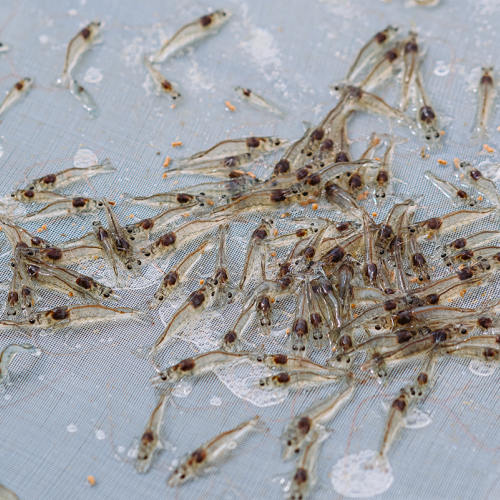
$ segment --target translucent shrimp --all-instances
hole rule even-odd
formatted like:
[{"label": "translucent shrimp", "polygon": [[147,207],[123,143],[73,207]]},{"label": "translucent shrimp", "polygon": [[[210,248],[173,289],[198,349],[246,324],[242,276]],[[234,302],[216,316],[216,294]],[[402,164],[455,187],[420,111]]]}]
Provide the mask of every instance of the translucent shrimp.
[{"label": "translucent shrimp", "polygon": [[9,367],[14,357],[18,354],[23,353],[36,355],[40,352],[39,349],[32,345],[28,344],[10,344],[3,349],[0,354],[0,385],[9,383]]},{"label": "translucent shrimp", "polygon": [[33,84],[33,78],[25,77],[14,85],[13,87],[7,94],[0,105],[0,116],[2,115],[11,107],[18,101],[22,98],[26,96],[27,92],[32,88]]},{"label": "translucent shrimp", "polygon": [[345,380],[346,383],[342,386],[334,394],[324,399],[317,401],[304,411],[295,416],[285,427],[281,439],[284,445],[283,460],[288,460],[298,453],[305,443],[309,440],[311,435],[318,426],[331,420],[352,397],[355,389],[355,384],[354,380],[351,376],[347,376]]},{"label": "translucent shrimp", "polygon": [[211,279],[211,283],[214,287],[215,293],[213,300],[218,307],[225,307],[229,298],[232,298],[234,292],[231,283],[228,266],[226,247],[226,243],[229,231],[229,224],[224,224],[219,227],[218,246],[215,271]]},{"label": "translucent shrimp", "polygon": [[419,46],[417,40],[417,33],[410,31],[408,40],[404,43],[404,67],[402,79],[400,103],[400,110],[404,112],[407,110],[410,98],[410,93],[411,89],[415,84],[415,79],[418,68]]},{"label": "translucent shrimp", "polygon": [[433,381],[436,364],[438,357],[439,351],[436,347],[424,363],[420,372],[413,381],[402,389],[396,399],[394,399],[390,407],[386,425],[379,450],[372,460],[365,465],[366,468],[372,468],[377,467],[382,469],[386,469],[388,464],[387,454],[397,434],[404,425],[407,414],[409,409],[414,407],[418,401],[424,397],[429,390]]},{"label": "translucent shrimp", "polygon": [[138,453],[135,462],[135,471],[138,473],[146,473],[149,469],[152,463],[156,449],[163,447],[160,440],[160,432],[166,405],[169,400],[169,395],[164,393],[160,395],[158,403],[151,415],[147,423],[140,441]]},{"label": "translucent shrimp", "polygon": [[397,36],[398,28],[389,25],[383,30],[374,35],[372,39],[360,50],[354,62],[350,68],[345,78],[346,81],[350,81],[379,54],[380,54],[385,47]]},{"label": "translucent shrimp", "polygon": [[105,159],[101,165],[97,164],[84,168],[71,168],[52,174],[48,174],[41,178],[29,181],[28,182],[28,190],[45,191],[49,191],[55,188],[59,189],[68,185],[68,184],[84,180],[95,175],[115,172],[117,170],[111,164],[110,159]]},{"label": "translucent shrimp", "polygon": [[69,43],[67,48],[64,66],[61,78],[56,82],[60,85],[66,86],[71,77],[72,72],[81,56],[95,44],[100,43],[101,27],[102,27],[100,22],[92,22],[76,34]]},{"label": "translucent shrimp", "polygon": [[181,97],[181,94],[174,88],[172,83],[163,76],[151,63],[145,56],[143,61],[152,78],[155,85],[157,94],[160,95],[162,94],[169,95],[172,100],[176,100]]},{"label": "translucent shrimp", "polygon": [[427,147],[431,149],[441,146],[441,130],[437,114],[433,108],[430,100],[424,87],[420,71],[417,71],[415,79],[419,103],[417,107],[417,125],[423,136]]},{"label": "translucent shrimp", "polygon": [[228,11],[218,10],[210,14],[205,15],[197,20],[187,24],[180,29],[155,53],[148,56],[149,62],[158,63],[163,61],[179,50],[200,40],[207,36],[216,34],[219,30],[230,18],[232,13]]},{"label": "translucent shrimp", "polygon": [[155,376],[150,379],[151,386],[156,386],[166,382],[172,383],[187,377],[198,377],[210,372],[217,366],[224,364],[228,364],[248,357],[248,353],[231,353],[223,351],[212,351],[200,354],[194,357],[184,359],[178,363],[161,371]]},{"label": "translucent shrimp", "polygon": [[82,105],[89,113],[90,117],[93,118],[97,117],[98,113],[98,107],[95,101],[90,93],[78,82],[75,79],[71,78],[69,82],[69,89],[72,94]]},{"label": "translucent shrimp", "polygon": [[494,102],[496,95],[495,83],[492,75],[493,71],[493,67],[483,67],[481,76],[477,90],[478,106],[475,125],[475,134],[482,136],[487,132],[488,124],[494,109]]},{"label": "translucent shrimp", "polygon": [[460,167],[464,174],[464,176],[460,178],[470,186],[478,190],[482,194],[488,198],[493,205],[498,209],[500,208],[500,195],[494,182],[488,178],[484,177],[482,173],[468,162],[461,162]]},{"label": "translucent shrimp", "polygon": [[180,464],[174,469],[167,482],[170,487],[178,486],[194,478],[217,459],[226,455],[240,441],[244,438],[251,432],[255,430],[259,430],[259,415],[252,419],[241,424],[232,430],[223,433],[205,442],[202,446],[182,460]]},{"label": "translucent shrimp", "polygon": [[152,309],[158,307],[179,284],[189,270],[203,254],[209,242],[208,240],[203,242],[193,251],[187,254],[182,260],[166,273],[157,290],[154,295],[153,299],[149,304],[149,308]]},{"label": "translucent shrimp", "polygon": [[190,208],[189,207],[194,203],[204,204],[210,198],[199,195],[194,195],[183,192],[174,192],[162,193],[157,193],[150,196],[137,196],[135,197],[127,193],[123,193],[122,198],[124,202],[132,204],[155,206],[161,206],[165,205],[175,207],[181,206]]},{"label": "translucent shrimp", "polygon": [[271,104],[262,97],[251,90],[247,88],[235,87],[234,89],[238,96],[242,101],[267,112],[273,113],[279,116],[283,116],[283,114],[278,108]]},{"label": "translucent shrimp", "polygon": [[21,247],[16,250],[20,256],[31,256],[42,261],[56,263],[60,265],[65,265],[77,262],[82,262],[86,260],[93,260],[104,256],[101,247],[97,246],[83,245],[66,249],[62,249],[57,247],[37,248],[25,248]]},{"label": "translucent shrimp", "polygon": [[23,217],[30,220],[34,220],[57,217],[61,217],[75,214],[92,213],[96,212],[104,207],[103,200],[80,197],[70,199],[55,201],[38,211],[29,213]]},{"label": "translucent shrimp", "polygon": [[78,304],[80,305],[63,306],[44,311],[39,311],[31,314],[28,319],[19,323],[19,327],[23,328],[38,329],[56,329],[69,327],[73,328],[91,323],[110,322],[128,320],[142,321],[146,313],[126,307],[121,307],[117,308],[105,306],[100,304]]},{"label": "translucent shrimp", "polygon": [[291,373],[283,372],[279,374],[259,379],[254,383],[254,387],[263,390],[269,391],[278,388],[288,388],[306,390],[316,387],[336,383],[340,381],[346,376],[347,372],[338,369],[337,373],[330,372],[320,374],[316,372],[301,372]]},{"label": "translucent shrimp", "polygon": [[435,175],[429,171],[424,172],[424,177],[428,180],[448,198],[451,200],[454,205],[461,204],[466,204],[470,207],[476,206],[476,200],[472,197],[464,190],[455,186],[455,185],[448,181],[442,179]]},{"label": "translucent shrimp", "polygon": [[323,441],[327,439],[330,434],[326,429],[316,428],[311,432],[310,443],[305,447],[304,451],[297,464],[297,468],[294,471],[289,491],[285,494],[285,500],[305,500],[309,495],[313,487],[316,483],[317,479],[314,473],[314,469],[316,462],[319,449]]},{"label": "translucent shrimp", "polygon": [[305,356],[305,353],[309,335],[310,327],[307,308],[308,301],[307,293],[308,283],[306,279],[302,284],[298,292],[297,297],[295,313],[290,335],[290,342],[293,353],[301,356]]},{"label": "translucent shrimp", "polygon": [[67,200],[69,196],[49,191],[36,191],[29,189],[20,189],[10,194],[10,199],[23,203],[51,203],[55,201]]},{"label": "translucent shrimp", "polygon": [[393,74],[395,66],[398,64],[405,42],[399,42],[392,48],[383,53],[379,59],[375,61],[369,72],[358,85],[361,88],[369,90],[376,88],[381,83],[388,79]]}]

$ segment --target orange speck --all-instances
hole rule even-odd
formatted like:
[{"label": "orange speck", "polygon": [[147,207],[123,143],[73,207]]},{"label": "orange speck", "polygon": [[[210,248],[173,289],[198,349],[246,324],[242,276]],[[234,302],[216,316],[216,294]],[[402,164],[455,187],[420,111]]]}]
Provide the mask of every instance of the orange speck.
[{"label": "orange speck", "polygon": [[417,282],[418,281],[417,278],[413,277],[412,279],[411,277],[409,281],[413,283]]},{"label": "orange speck", "polygon": [[443,129],[441,132],[440,130],[440,135],[443,136],[445,135],[445,131]]},{"label": "orange speck", "polygon": [[174,180],[174,184],[177,184],[178,183],[177,179],[175,182]]},{"label": "orange speck", "polygon": [[134,215],[132,214],[128,217],[133,218],[134,218]]},{"label": "orange speck", "polygon": [[37,228],[37,232],[42,232],[42,230],[40,227],[38,230]]},{"label": "orange speck", "polygon": [[446,299],[450,302],[451,302],[454,300],[452,299]]},{"label": "orange speck", "polygon": [[167,156],[164,161],[163,165],[166,169],[169,165],[171,160],[171,158]]},{"label": "orange speck", "polygon": [[236,108],[235,107],[229,100],[226,100],[225,103],[226,107],[231,111],[234,112]]},{"label": "orange speck", "polygon": [[482,195],[481,197],[480,195],[478,198],[478,201],[482,201],[483,199]]},{"label": "orange speck", "polygon": [[457,158],[456,157],[453,161],[454,166],[458,169],[460,168],[460,160]]},{"label": "orange speck", "polygon": [[117,205],[116,204],[116,202],[108,200],[108,204],[109,204],[113,206]]},{"label": "orange speck", "polygon": [[200,285],[203,285],[204,284],[204,280],[202,279],[199,280]]},{"label": "orange speck", "polygon": [[286,330],[286,334],[289,335],[290,333],[290,328],[287,328]]},{"label": "orange speck", "polygon": [[372,215],[373,217],[377,217],[378,214],[375,212],[373,212]]},{"label": "orange speck", "polygon": [[277,255],[277,253],[276,252],[272,252],[269,254],[273,257],[276,257]]},{"label": "orange speck", "polygon": [[214,204],[214,201],[212,200],[207,200],[206,203],[211,206],[215,205]]},{"label": "orange speck", "polygon": [[94,260],[97,260],[98,258],[98,256],[94,256]]},{"label": "orange speck", "polygon": [[497,130],[500,131],[500,126],[499,127],[498,125]]},{"label": "orange speck", "polygon": [[460,296],[463,297],[467,291],[465,288],[464,290],[460,291]]},{"label": "orange speck", "polygon": [[465,265],[461,264],[458,268],[459,270],[463,270],[465,267]]},{"label": "orange speck", "polygon": [[364,199],[364,193],[360,193],[357,197],[358,200],[360,200]]},{"label": "orange speck", "polygon": [[189,212],[186,212],[181,215],[186,218],[190,216]]},{"label": "orange speck", "polygon": [[353,317],[356,318],[358,317],[358,314],[353,314]]},{"label": "orange speck", "polygon": [[438,159],[438,163],[442,165],[446,165],[447,163],[447,161],[446,160]]},{"label": "orange speck", "polygon": [[73,297],[73,293],[71,292],[68,293],[69,297]]},{"label": "orange speck", "polygon": [[318,208],[318,204],[316,203],[315,203],[312,205],[312,209],[315,210],[319,209]]},{"label": "orange speck", "polygon": [[490,153],[494,152],[494,149],[487,144],[484,144],[483,147],[486,151]]},{"label": "orange speck", "polygon": [[165,173],[167,172],[163,173],[162,177],[165,179],[166,177],[167,179],[167,173]]},{"label": "orange speck", "polygon": [[91,475],[90,474],[87,478],[88,483],[92,486],[93,486],[97,483],[96,482],[95,478]]},{"label": "orange speck", "polygon": [[300,204],[302,206],[307,206],[309,203],[309,201],[301,201]]},{"label": "orange speck", "polygon": [[169,107],[172,109],[173,109],[177,106],[174,104],[173,104]]},{"label": "orange speck", "polygon": [[253,178],[256,178],[256,175],[251,172],[247,172],[247,175]]},{"label": "orange speck", "polygon": [[42,226],[43,231],[44,230],[48,229],[47,228],[47,227],[44,223]]},{"label": "orange speck", "polygon": [[382,160],[378,157],[373,158],[377,161],[381,161]]},{"label": "orange speck", "polygon": [[277,300],[273,297],[270,299],[271,303],[275,303],[275,300]]},{"label": "orange speck", "polygon": [[353,309],[357,308],[356,307],[356,304],[353,303],[349,306]]},{"label": "orange speck", "polygon": [[182,146],[182,141],[176,141],[171,143],[172,147],[178,147]]},{"label": "orange speck", "polygon": [[275,236],[279,235],[278,234],[278,230],[276,229],[274,229],[273,234]]},{"label": "orange speck", "polygon": [[285,214],[283,214],[282,213],[281,218],[285,218]]},{"label": "orange speck", "polygon": [[241,170],[234,170],[231,172],[239,175],[244,175],[245,173]]},{"label": "orange speck", "polygon": [[464,175],[462,172],[459,177],[462,178],[464,177]]}]

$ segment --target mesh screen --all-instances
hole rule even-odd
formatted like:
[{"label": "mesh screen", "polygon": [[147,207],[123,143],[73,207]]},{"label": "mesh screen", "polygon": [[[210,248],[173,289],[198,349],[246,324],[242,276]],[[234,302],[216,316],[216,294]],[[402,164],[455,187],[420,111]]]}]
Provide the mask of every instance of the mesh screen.
[{"label": "mesh screen", "polygon": [[[1,87],[9,90],[19,76],[31,76],[37,85],[26,98],[2,117],[0,143],[3,195],[30,179],[79,164],[83,150],[90,150],[100,160],[109,157],[119,171],[71,187],[67,192],[103,196],[118,202],[116,212],[124,224],[158,211],[119,204],[122,192],[146,195],[211,179],[199,177],[162,178],[164,157],[182,158],[230,137],[273,135],[293,140],[302,134],[304,122],[316,123],[336,103],[327,86],[343,77],[359,48],[376,32],[390,23],[418,30],[426,52],[423,73],[435,109],[439,112],[446,133],[443,148],[424,160],[420,155],[421,141],[407,130],[380,118],[357,113],[348,124],[354,158],[361,153],[372,130],[408,139],[396,147],[390,201],[380,208],[366,200],[364,205],[381,220],[395,201],[423,194],[419,219],[453,210],[453,205],[422,176],[426,169],[455,182],[454,157],[475,162],[494,161],[498,155],[483,153],[482,143],[470,138],[477,97],[470,87],[482,64],[495,64],[500,36],[495,21],[500,13],[499,0],[445,0],[436,8],[415,8],[399,0],[385,3],[378,0],[240,1],[215,2],[158,0],[101,2],[94,0],[21,0],[0,3],[0,40],[12,47],[0,57]],[[33,338],[44,354],[40,357],[18,356],[11,366],[12,382],[0,396],[0,482],[25,499],[46,498],[159,499],[164,498],[281,499],[295,462],[282,463],[280,437],[285,423],[317,399],[331,393],[335,385],[309,391],[255,395],[248,383],[261,372],[244,362],[179,386],[166,409],[162,440],[164,448],[157,456],[148,475],[133,474],[134,452],[158,396],[147,381],[155,373],[145,357],[143,348],[152,344],[180,302],[214,269],[215,248],[204,255],[171,301],[149,315],[154,325],[138,323],[100,324]],[[499,495],[498,372],[480,378],[469,369],[469,360],[439,360],[436,385],[409,427],[402,430],[390,453],[393,483],[379,498],[495,498]],[[359,386],[353,399],[328,426],[333,432],[320,448],[314,499],[340,498],[332,485],[332,471],[342,458],[377,448],[385,421],[384,405],[414,374],[421,359],[392,370],[389,385],[383,388],[374,381]],[[154,96],[151,81],[141,61],[143,53],[154,50],[181,26],[205,13],[208,8],[230,8],[235,16],[219,34],[166,60],[160,71],[178,86],[183,98],[172,110],[170,99]],[[209,438],[259,414],[270,430],[250,436],[214,473],[176,489],[166,487],[166,478],[181,457]],[[104,42],[85,55],[73,74],[93,95],[99,106],[100,116],[92,121],[72,95],[53,86],[62,69],[67,43],[80,28],[93,19],[105,21]],[[237,302],[222,311],[212,309],[171,342],[161,361],[165,364],[212,348],[238,315],[242,304]],[[293,297],[279,301],[274,334],[263,339],[252,322],[245,332],[245,348],[264,345],[268,352],[282,350],[294,306]],[[248,237],[262,216],[251,212],[232,223],[228,244],[230,274],[239,278]],[[146,309],[162,272],[150,264],[141,277],[120,290],[120,305]],[[50,220],[40,235],[53,242],[82,236],[91,229],[92,215]],[[251,88],[287,112],[284,119],[249,108],[238,101],[232,87],[239,85]],[[466,294],[460,304],[473,307],[497,293],[494,285]],[[39,309],[72,303],[66,296],[41,291]],[[324,204],[317,210],[294,208],[291,214],[343,218]],[[78,270],[109,281],[108,270],[101,263],[78,265]],[[395,102],[399,87],[392,81],[376,91],[389,102]],[[455,234],[498,228],[498,221],[488,219]],[[10,279],[8,245],[4,243],[0,279]],[[13,331],[1,335],[0,347],[24,340]],[[157,262],[162,271],[184,256],[185,252]],[[498,149],[498,133],[493,119],[488,145]],[[258,176],[268,172],[265,161],[251,168]],[[287,232],[287,223],[275,215],[277,230]],[[375,479],[371,490],[357,496],[376,494],[380,485]],[[24,225],[29,231],[38,231],[43,222]],[[312,359],[324,362],[327,352],[317,352]],[[90,490],[86,477],[94,476],[97,484]],[[226,99],[236,106],[234,113],[225,108]],[[182,148],[171,148],[172,141],[182,141]],[[193,251],[200,239],[184,250]]]}]

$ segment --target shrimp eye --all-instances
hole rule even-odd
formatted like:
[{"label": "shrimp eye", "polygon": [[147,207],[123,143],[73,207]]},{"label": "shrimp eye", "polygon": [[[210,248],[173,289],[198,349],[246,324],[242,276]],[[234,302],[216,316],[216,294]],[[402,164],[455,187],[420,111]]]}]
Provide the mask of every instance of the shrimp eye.
[{"label": "shrimp eye", "polygon": [[256,361],[262,362],[263,361],[263,357],[262,356],[258,356],[256,359],[258,360]]},{"label": "shrimp eye", "polygon": [[276,140],[275,143],[276,146],[280,145],[280,140]]},{"label": "shrimp eye", "polygon": [[260,380],[262,381],[259,381],[260,386],[264,386],[265,385],[264,381]]},{"label": "shrimp eye", "polygon": [[15,197],[15,193],[11,193],[11,197],[15,198],[13,197]]},{"label": "shrimp eye", "polygon": [[35,320],[34,319],[30,319],[32,320],[29,320],[30,325],[31,324],[35,324]]},{"label": "shrimp eye", "polygon": [[184,474],[183,473],[180,477],[180,479],[185,479],[186,475]]},{"label": "shrimp eye", "polygon": [[158,299],[159,301],[160,299],[160,301],[164,299],[164,297],[163,296],[159,296]]},{"label": "shrimp eye", "polygon": [[103,204],[104,203],[100,202],[99,201],[98,206],[103,206]]},{"label": "shrimp eye", "polygon": [[108,293],[104,293],[103,296],[107,298],[111,295]]}]

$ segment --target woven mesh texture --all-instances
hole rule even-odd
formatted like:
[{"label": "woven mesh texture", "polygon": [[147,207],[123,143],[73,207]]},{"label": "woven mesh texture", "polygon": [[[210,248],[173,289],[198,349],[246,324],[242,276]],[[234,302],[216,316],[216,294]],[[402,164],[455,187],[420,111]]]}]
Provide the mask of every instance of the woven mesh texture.
[{"label": "woven mesh texture", "polygon": [[[426,53],[423,69],[425,82],[445,130],[444,148],[422,159],[420,138],[382,118],[357,113],[348,123],[354,158],[361,153],[372,130],[408,139],[396,148],[390,199],[383,207],[363,202],[380,222],[394,202],[413,196],[424,196],[416,220],[453,211],[451,202],[423,178],[426,169],[458,184],[452,161],[455,157],[474,162],[495,161],[497,154],[482,154],[482,144],[470,137],[477,99],[469,85],[481,64],[498,64],[500,0],[442,0],[442,5],[427,9],[408,6],[401,0],[277,0],[229,1],[116,0],[20,0],[0,3],[0,40],[12,47],[0,57],[0,88],[9,90],[19,76],[32,76],[37,86],[1,118],[0,133],[1,196],[28,180],[78,164],[79,150],[88,149],[100,160],[109,157],[119,171],[72,186],[67,192],[107,197],[118,202],[115,210],[123,224],[133,222],[159,211],[120,204],[120,194],[147,195],[210,180],[206,177],[162,178],[164,157],[183,158],[228,138],[267,134],[294,140],[303,133],[303,122],[317,123],[336,103],[327,86],[342,78],[358,50],[370,36],[390,23],[418,30]],[[335,386],[289,393],[253,394],[249,381],[263,372],[243,362],[178,387],[165,412],[162,440],[164,446],[146,476],[133,473],[134,452],[158,396],[147,381],[155,372],[144,355],[180,303],[214,270],[215,248],[204,255],[169,302],[149,314],[153,325],[134,322],[93,325],[34,338],[43,356],[18,356],[11,366],[12,382],[0,396],[0,482],[15,491],[21,499],[192,499],[249,500],[281,498],[295,464],[281,461],[280,435],[286,422],[316,400],[331,393]],[[420,408],[432,421],[427,427],[403,429],[389,453],[394,484],[375,498],[392,499],[498,498],[500,494],[498,416],[500,411],[499,370],[484,378],[469,370],[469,360],[439,360],[436,387]],[[421,359],[392,370],[389,385],[383,389],[374,381],[364,384],[328,427],[333,431],[320,450],[313,499],[339,498],[328,475],[342,457],[377,448],[385,421],[384,403],[412,378]],[[183,97],[172,110],[170,99],[154,96],[151,80],[141,62],[142,54],[154,50],[184,24],[204,14],[210,8],[229,8],[235,15],[218,35],[175,55],[160,67],[164,75],[177,85]],[[214,473],[174,490],[165,483],[174,464],[204,441],[259,414],[269,432],[252,434]],[[73,74],[92,94],[99,106],[99,117],[92,121],[70,93],[53,87],[62,69],[67,43],[80,28],[94,18],[106,22],[103,43],[85,55]],[[242,310],[237,301],[221,311],[214,308],[170,342],[161,362],[165,364],[212,348]],[[119,304],[145,310],[163,271],[201,243],[199,238],[172,257],[146,267],[143,278],[126,283]],[[245,331],[245,348],[255,348],[264,343],[267,352],[283,351],[286,339],[284,333],[295,309],[293,296],[278,302],[273,335],[263,338],[252,321]],[[263,214],[251,213],[232,223],[227,247],[230,273],[238,280],[249,235]],[[93,215],[51,220],[41,235],[52,242],[75,238],[90,232]],[[251,88],[285,111],[285,119],[247,107],[238,101],[232,87],[239,85]],[[460,305],[474,307],[485,297],[498,297],[495,285],[466,294]],[[294,206],[291,214],[345,219],[322,203],[317,211]],[[70,303],[73,299],[49,292],[40,292],[39,309]],[[101,262],[79,264],[78,269],[106,281],[110,276]],[[456,236],[498,227],[498,221],[489,219],[456,231]],[[376,92],[393,104],[398,94],[398,85],[392,80]],[[8,245],[4,242],[0,279],[10,279]],[[0,347],[25,340],[12,331],[0,336]],[[497,120],[493,120],[488,145],[498,150]],[[280,234],[291,226],[273,213]],[[258,176],[266,172],[266,162],[251,167]],[[32,232],[42,227],[41,221],[24,226]],[[223,105],[228,98],[237,107],[233,113]],[[327,352],[317,352],[312,359],[324,362]],[[96,485],[90,489],[86,477],[96,478]],[[172,141],[182,141],[182,148],[171,148]],[[436,268],[436,277],[448,271]]]}]

